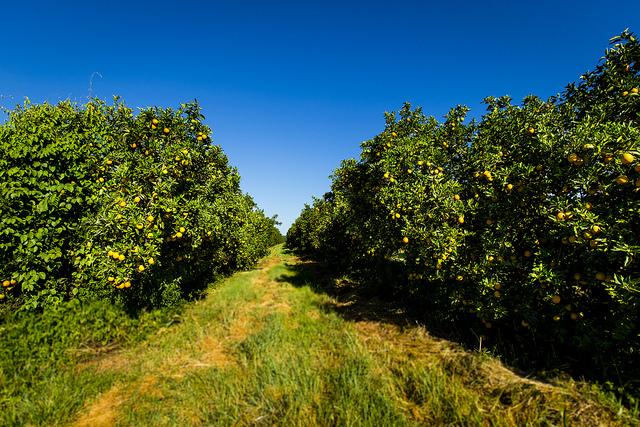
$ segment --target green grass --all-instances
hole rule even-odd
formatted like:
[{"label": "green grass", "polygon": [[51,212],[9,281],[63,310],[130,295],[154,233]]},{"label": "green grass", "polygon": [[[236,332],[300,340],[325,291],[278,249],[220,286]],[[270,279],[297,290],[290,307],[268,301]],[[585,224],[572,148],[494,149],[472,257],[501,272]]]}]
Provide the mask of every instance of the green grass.
[{"label": "green grass", "polygon": [[[336,301],[319,290],[311,275],[278,247],[264,260],[263,268],[234,275],[210,289],[206,298],[184,308],[180,323],[169,326],[157,324],[153,333],[147,332],[113,352],[91,359],[74,357],[60,358],[53,374],[41,376],[31,370],[29,376],[41,379],[22,386],[20,394],[3,402],[2,425],[25,424],[44,425],[67,424],[73,420],[79,425],[278,425],[297,426],[322,425],[368,426],[443,425],[602,425],[633,425],[633,414],[591,385],[566,381],[551,385],[534,382],[517,376],[488,355],[467,352],[453,344],[434,339],[418,326],[402,328],[382,322],[349,320],[344,307],[337,311]],[[128,326],[134,336],[143,325],[139,324]],[[29,333],[37,333],[37,325]]]}]

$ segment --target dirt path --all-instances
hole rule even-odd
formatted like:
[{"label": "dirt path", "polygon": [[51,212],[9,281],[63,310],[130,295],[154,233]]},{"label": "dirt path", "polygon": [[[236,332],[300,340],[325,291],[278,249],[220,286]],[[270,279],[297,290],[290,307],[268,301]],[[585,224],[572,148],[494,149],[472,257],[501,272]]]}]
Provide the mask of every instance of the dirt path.
[{"label": "dirt path", "polygon": [[179,325],[163,330],[139,347],[110,355],[81,367],[117,376],[111,387],[85,406],[72,426],[151,425],[413,425],[435,424],[496,425],[557,424],[570,420],[571,425],[629,425],[629,418],[621,417],[586,386],[567,381],[561,384],[548,384],[521,377],[490,357],[468,352],[452,343],[434,338],[421,326],[402,327],[384,321],[348,320],[342,305],[339,315],[334,308],[342,304],[331,296],[313,290],[302,278],[304,266],[295,258],[274,250],[254,271],[237,274],[212,290],[207,297],[186,310]]}]

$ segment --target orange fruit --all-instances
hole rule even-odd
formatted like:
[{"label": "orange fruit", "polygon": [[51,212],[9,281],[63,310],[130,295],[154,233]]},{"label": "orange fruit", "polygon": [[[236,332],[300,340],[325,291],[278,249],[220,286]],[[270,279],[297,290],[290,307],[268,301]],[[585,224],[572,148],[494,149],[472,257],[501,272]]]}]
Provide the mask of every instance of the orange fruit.
[{"label": "orange fruit", "polygon": [[142,272],[146,269],[145,268],[143,265],[139,265],[138,267],[138,271],[141,272]]},{"label": "orange fruit", "polygon": [[605,281],[606,279],[606,275],[602,272],[597,272],[595,276],[596,279],[600,281]]},{"label": "orange fruit", "polygon": [[554,295],[552,298],[552,302],[555,304],[559,304],[561,301],[561,297],[558,295]]},{"label": "orange fruit", "polygon": [[626,152],[621,155],[621,159],[623,164],[628,165],[634,162],[635,158],[634,155],[628,152]]},{"label": "orange fruit", "polygon": [[558,212],[556,215],[556,219],[560,221],[564,220],[566,218],[566,214],[563,212]]},{"label": "orange fruit", "polygon": [[118,260],[123,261],[125,258],[126,257],[122,254],[121,254],[118,256]]},{"label": "orange fruit", "polygon": [[514,186],[512,185],[514,184],[510,184],[510,183],[506,185],[506,190],[508,191],[512,191]]},{"label": "orange fruit", "polygon": [[141,223],[137,223],[139,224],[136,224],[136,228],[139,229],[141,229],[145,226]]},{"label": "orange fruit", "polygon": [[625,175],[621,175],[616,178],[616,183],[620,185],[624,185],[629,183],[629,178]]},{"label": "orange fruit", "polygon": [[453,196],[453,198],[455,201],[459,201],[460,200],[460,196],[457,194]]},{"label": "orange fruit", "polygon": [[159,122],[158,120],[154,118],[153,120],[152,118],[152,123],[153,125],[157,125]]},{"label": "orange fruit", "polygon": [[165,134],[168,134],[170,132],[169,128],[165,127],[163,130],[164,135]]},{"label": "orange fruit", "polygon": [[627,91],[623,91],[622,94],[622,96],[626,96],[630,93]]},{"label": "orange fruit", "polygon": [[391,135],[393,137],[397,137],[397,133],[396,132],[392,132]]},{"label": "orange fruit", "polygon": [[529,127],[528,129],[528,133],[530,134],[534,134],[535,133],[535,129],[533,127]]},{"label": "orange fruit", "polygon": [[457,219],[457,220],[459,224],[463,224],[464,222],[464,216],[459,216]]},{"label": "orange fruit", "polygon": [[635,87],[631,89],[631,93],[636,94],[638,94],[639,90],[637,87]]},{"label": "orange fruit", "polygon": [[457,277],[456,275],[456,280],[460,282],[464,280],[464,277],[462,275],[458,275]]},{"label": "orange fruit", "polygon": [[567,160],[571,163],[572,163],[576,162],[579,158],[577,154],[576,153],[572,153],[567,156]]},{"label": "orange fruit", "polygon": [[154,265],[155,263],[155,262],[154,258],[149,258],[147,262],[148,262],[149,265]]},{"label": "orange fruit", "polygon": [[8,287],[10,286],[10,282],[9,280],[5,280],[2,282],[2,286],[4,287]]},{"label": "orange fruit", "polygon": [[402,241],[404,244],[408,244],[409,242],[409,238],[407,237],[403,237]]},{"label": "orange fruit", "polygon": [[525,258],[531,257],[532,254],[531,251],[527,250],[525,250],[523,254]]},{"label": "orange fruit", "polygon": [[183,236],[182,232],[178,232],[175,234],[176,238],[182,238]]}]

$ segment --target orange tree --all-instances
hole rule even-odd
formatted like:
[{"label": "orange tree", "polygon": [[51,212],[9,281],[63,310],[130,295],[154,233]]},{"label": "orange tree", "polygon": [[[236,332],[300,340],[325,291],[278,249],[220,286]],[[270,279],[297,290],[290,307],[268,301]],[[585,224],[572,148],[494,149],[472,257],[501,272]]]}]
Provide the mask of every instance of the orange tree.
[{"label": "orange tree", "polygon": [[598,366],[605,367],[616,353],[619,371],[638,355],[640,325],[638,248],[640,201],[640,94],[640,45],[631,33],[626,32],[612,40],[613,45],[597,68],[557,97],[544,101],[532,96],[516,107],[508,97],[486,99],[488,111],[478,122],[464,123],[465,108],[453,109],[442,124],[405,105],[398,116],[388,113],[385,131],[364,144],[360,161],[346,161],[334,174],[331,199],[326,198],[307,211],[323,206],[313,215],[302,215],[291,228],[298,231],[298,240],[304,240],[304,230],[313,235],[312,255],[321,259],[345,241],[342,261],[352,271],[365,270],[370,276],[386,278],[391,264],[394,281],[403,285],[403,293],[418,299],[424,311],[445,320],[470,321],[476,333],[525,343],[535,339],[543,353],[551,347],[583,361],[599,355]]},{"label": "orange tree", "polygon": [[275,222],[258,209],[252,199],[240,191],[238,172],[230,166],[220,147],[211,143],[211,130],[204,125],[198,104],[183,104],[178,110],[154,108],[145,109],[136,115],[120,101],[110,107],[97,99],[82,107],[66,102],[55,105],[24,105],[10,112],[8,121],[0,127],[0,232],[2,239],[0,246],[0,299],[6,304],[34,308],[78,296],[121,300],[131,308],[171,304],[201,287],[214,274],[223,274],[250,266],[265,253]]}]

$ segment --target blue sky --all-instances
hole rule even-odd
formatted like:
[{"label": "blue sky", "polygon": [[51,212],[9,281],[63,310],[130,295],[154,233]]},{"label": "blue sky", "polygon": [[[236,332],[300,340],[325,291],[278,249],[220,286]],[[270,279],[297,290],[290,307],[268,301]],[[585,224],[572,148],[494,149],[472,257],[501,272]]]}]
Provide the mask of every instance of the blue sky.
[{"label": "blue sky", "polygon": [[359,143],[383,129],[383,111],[397,110],[405,100],[422,107],[426,113],[440,117],[454,104],[469,105],[475,117],[483,113],[482,98],[510,94],[516,101],[530,93],[550,97],[597,63],[612,36],[627,28],[640,33],[640,1],[491,1],[473,2],[381,1],[211,2],[185,0],[178,2],[87,2],[9,2],[2,6],[0,73],[0,105],[12,106],[26,97],[37,102],[70,98],[83,102],[88,95],[89,79],[94,71],[93,95],[108,99],[118,93],[132,108],[152,105],[173,106],[196,98],[201,103],[217,144],[221,145],[242,176],[242,186],[269,215],[278,214],[285,232],[306,202],[328,190],[330,174],[342,159],[359,154]]}]

